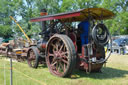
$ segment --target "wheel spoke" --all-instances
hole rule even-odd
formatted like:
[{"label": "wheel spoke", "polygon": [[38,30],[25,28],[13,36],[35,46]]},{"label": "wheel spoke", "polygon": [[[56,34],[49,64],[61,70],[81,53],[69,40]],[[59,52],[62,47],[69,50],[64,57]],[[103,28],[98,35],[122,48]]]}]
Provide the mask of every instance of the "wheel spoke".
[{"label": "wheel spoke", "polygon": [[56,68],[55,66],[57,73],[58,71],[58,66],[59,66],[57,61]]},{"label": "wheel spoke", "polygon": [[59,50],[60,52],[64,46],[64,44],[62,44]]},{"label": "wheel spoke", "polygon": [[60,74],[61,69],[60,71],[60,63],[58,63],[58,69],[57,69]]},{"label": "wheel spoke", "polygon": [[59,51],[59,46],[61,46],[61,40],[59,39],[56,43],[56,49],[57,47],[56,51]]},{"label": "wheel spoke", "polygon": [[51,69],[55,71],[56,69],[56,67],[55,66],[51,66]]},{"label": "wheel spoke", "polygon": [[54,57],[56,55],[52,54],[48,54],[49,56],[53,56]]},{"label": "wheel spoke", "polygon": [[57,63],[57,61],[55,61],[51,63],[51,66],[55,66]]},{"label": "wheel spoke", "polygon": [[66,51],[66,47],[65,45],[63,51]]},{"label": "wheel spoke", "polygon": [[68,55],[68,52],[62,52],[61,54],[62,56],[66,56],[67,53]]},{"label": "wheel spoke", "polygon": [[27,59],[31,60],[35,60],[35,56],[31,56]]},{"label": "wheel spoke", "polygon": [[54,48],[55,48],[55,46],[52,42],[51,46]]},{"label": "wheel spoke", "polygon": [[57,43],[56,44],[56,48],[55,46],[56,50],[56,51],[60,50],[57,48],[59,47]]},{"label": "wheel spoke", "polygon": [[61,70],[62,68],[63,72],[65,72],[64,69],[64,67],[60,61]]},{"label": "wheel spoke", "polygon": [[30,61],[33,59],[29,58],[27,59]]},{"label": "wheel spoke", "polygon": [[53,47],[53,51],[55,51],[56,50],[56,46],[53,44],[50,45]]},{"label": "wheel spoke", "polygon": [[62,59],[62,63],[63,61],[65,64],[69,64],[67,63],[69,62],[64,59]]},{"label": "wheel spoke", "polygon": [[33,63],[31,63],[33,67],[35,64],[35,60],[31,61]]}]

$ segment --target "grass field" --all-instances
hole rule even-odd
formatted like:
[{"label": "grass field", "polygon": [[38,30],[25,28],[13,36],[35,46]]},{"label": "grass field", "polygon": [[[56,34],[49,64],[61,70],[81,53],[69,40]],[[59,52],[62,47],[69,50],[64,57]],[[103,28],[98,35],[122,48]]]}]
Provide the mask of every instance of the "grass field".
[{"label": "grass field", "polygon": [[[24,63],[14,62],[13,63],[13,68],[14,66],[13,73],[13,85],[128,85],[128,55],[115,55],[113,54],[108,61],[105,68],[104,66],[102,69],[102,73],[95,73],[87,74],[83,71],[75,70],[72,74],[71,78],[61,78],[51,75],[46,66],[41,66],[37,69],[33,69],[28,67],[28,65]],[[6,82],[6,85],[10,85],[10,74],[9,65],[9,61],[6,60],[8,59],[2,58],[0,56],[0,85],[4,85],[4,82]],[[6,78],[6,81],[3,79]],[[3,68],[5,67],[6,69]],[[5,76],[4,74],[5,72]]]}]

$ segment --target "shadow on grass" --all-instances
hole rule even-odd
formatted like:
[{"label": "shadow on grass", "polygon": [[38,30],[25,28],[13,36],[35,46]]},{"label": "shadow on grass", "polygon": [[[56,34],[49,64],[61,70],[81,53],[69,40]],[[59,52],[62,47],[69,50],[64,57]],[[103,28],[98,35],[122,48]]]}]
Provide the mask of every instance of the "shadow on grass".
[{"label": "shadow on grass", "polygon": [[114,78],[125,77],[126,74],[128,74],[128,71],[124,70],[117,69],[108,67],[104,68],[103,68],[101,73],[93,73],[87,74],[86,72],[78,70],[76,70],[73,72],[73,76],[74,75],[76,76],[72,78],[72,77],[70,78],[75,79],[85,77],[87,77],[97,79],[107,79]]},{"label": "shadow on grass", "polygon": [[48,68],[46,64],[40,64],[38,67],[38,69]]}]

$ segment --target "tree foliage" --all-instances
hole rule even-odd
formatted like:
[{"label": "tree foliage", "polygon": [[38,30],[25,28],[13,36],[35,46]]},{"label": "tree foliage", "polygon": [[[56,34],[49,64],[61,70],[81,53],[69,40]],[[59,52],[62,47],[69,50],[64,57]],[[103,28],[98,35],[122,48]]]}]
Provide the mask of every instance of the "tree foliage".
[{"label": "tree foliage", "polygon": [[15,0],[14,1],[14,2],[10,1],[12,0],[0,0],[0,37],[7,38],[14,36],[13,35],[13,31],[11,27],[12,23],[12,22],[9,17],[10,15],[15,16],[16,10],[15,12],[16,7],[16,3],[14,3],[15,1],[17,2],[18,0],[17,1]]},{"label": "tree foliage", "polygon": [[18,21],[22,27],[29,36],[34,36],[36,31],[38,34],[40,30],[40,28],[39,23],[30,23],[29,20],[34,17],[40,16],[40,10],[44,8],[46,8],[48,12],[48,14],[54,14],[64,12],[69,12],[80,9],[87,8],[95,8],[100,7],[105,8],[112,11],[116,14],[116,17],[114,19],[108,20],[104,22],[110,30],[110,31],[113,35],[124,34],[128,34],[128,0],[0,0],[0,37],[2,37],[6,38],[10,37],[14,35],[18,36],[22,36],[23,35],[19,29],[13,21],[11,21],[9,17],[10,15],[17,19],[18,19]]}]

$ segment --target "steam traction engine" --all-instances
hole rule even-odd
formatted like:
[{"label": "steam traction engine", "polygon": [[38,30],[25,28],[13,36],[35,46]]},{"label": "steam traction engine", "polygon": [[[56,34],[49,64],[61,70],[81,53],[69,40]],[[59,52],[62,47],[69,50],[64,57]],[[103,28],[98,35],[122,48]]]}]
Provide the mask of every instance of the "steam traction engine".
[{"label": "steam traction engine", "polygon": [[[87,8],[89,9],[84,9],[74,12],[64,13],[52,15],[47,15],[46,11],[45,10],[41,10],[43,11],[41,14],[46,16],[42,16],[38,18],[34,18],[29,21],[34,22],[42,22],[42,31],[40,34],[42,35],[42,39],[38,42],[37,46],[32,46],[29,50],[27,56],[27,60],[30,67],[37,68],[39,63],[46,63],[48,67],[50,72],[54,75],[58,76],[63,77],[69,76],[75,68],[81,69],[86,71],[87,72],[100,71],[104,63],[106,63],[106,62],[110,55],[110,52],[107,56],[105,53],[104,45],[105,46],[109,43],[107,42],[111,42],[111,38],[109,32],[107,28],[103,23],[103,20],[112,18],[114,15],[111,11],[101,8]],[[73,24],[73,22],[85,21],[83,20],[88,20],[90,23],[88,35],[88,44],[81,45],[81,41],[80,37],[81,31],[79,28],[74,28],[72,24]],[[46,26],[46,22],[47,20],[47,24]],[[49,22],[49,26],[48,24]]]}]

